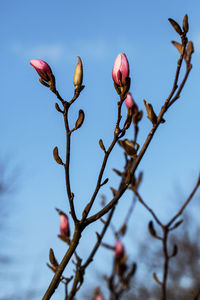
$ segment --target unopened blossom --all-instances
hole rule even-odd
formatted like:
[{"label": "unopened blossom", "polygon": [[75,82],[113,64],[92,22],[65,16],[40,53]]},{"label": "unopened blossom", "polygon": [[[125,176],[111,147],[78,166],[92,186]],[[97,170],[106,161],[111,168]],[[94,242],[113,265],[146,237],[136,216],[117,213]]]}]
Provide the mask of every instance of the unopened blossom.
[{"label": "unopened blossom", "polygon": [[30,61],[30,63],[35,69],[41,78],[45,81],[49,82],[51,79],[52,75],[52,71],[50,67],[45,61],[38,59],[34,59]]},{"label": "unopened blossom", "polygon": [[125,98],[125,103],[127,107],[127,108],[131,108],[134,115],[134,112],[138,110],[137,104],[135,102],[131,94],[132,93],[127,93],[126,100]]},{"label": "unopened blossom", "polygon": [[122,243],[119,239],[116,239],[115,244],[115,254],[114,252],[115,258],[120,259],[124,256],[125,252],[124,247]]},{"label": "unopened blossom", "polygon": [[69,238],[70,235],[69,222],[67,215],[62,211],[60,209],[56,209],[58,212],[60,216],[60,232],[63,237]]},{"label": "unopened blossom", "polygon": [[104,300],[104,298],[102,294],[100,294],[96,296],[95,300]]},{"label": "unopened blossom", "polygon": [[122,84],[125,84],[126,78],[127,77],[129,76],[129,65],[128,60],[125,54],[124,53],[120,53],[115,60],[113,67],[112,73],[112,77],[114,81],[117,85],[120,85],[120,80]]},{"label": "unopened blossom", "polygon": [[75,87],[77,88],[81,86],[82,85],[83,75],[83,68],[81,59],[78,55],[78,63],[77,63],[75,71],[74,76],[73,82]]}]

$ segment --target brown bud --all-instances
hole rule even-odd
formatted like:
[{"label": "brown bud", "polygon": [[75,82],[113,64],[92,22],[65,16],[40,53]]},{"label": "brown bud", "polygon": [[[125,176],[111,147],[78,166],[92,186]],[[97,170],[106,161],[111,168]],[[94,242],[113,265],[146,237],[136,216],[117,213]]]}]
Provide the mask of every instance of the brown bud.
[{"label": "brown bud", "polygon": [[173,249],[171,256],[172,257],[176,256],[178,252],[178,247],[175,243]]},{"label": "brown bud", "polygon": [[154,271],[153,276],[153,277],[157,284],[158,283],[159,285],[163,284],[161,282],[158,278],[156,273]]},{"label": "brown bud", "polygon": [[154,226],[152,221],[150,221],[148,225],[148,228],[150,233],[153,237],[157,237],[156,230],[155,232]]},{"label": "brown bud", "polygon": [[60,234],[56,236],[58,237],[58,238],[69,245],[70,244],[70,240],[69,237],[64,236]]},{"label": "brown bud", "polygon": [[101,138],[99,141],[100,148],[105,152],[106,152],[106,150],[103,142]]},{"label": "brown bud", "polygon": [[133,114],[133,122],[136,126],[137,124],[138,122],[139,124],[139,120],[140,122],[143,116],[143,111],[142,110]]},{"label": "brown bud", "polygon": [[189,41],[187,45],[187,49],[186,50],[187,56],[186,60],[189,61],[190,61],[192,54],[193,52],[194,54],[194,47],[192,41]]},{"label": "brown bud", "polygon": [[83,110],[79,110],[79,115],[75,125],[75,129],[77,129],[81,127],[84,121],[84,116],[85,118],[84,111]]},{"label": "brown bud", "polygon": [[117,190],[116,190],[112,187],[110,187],[110,188],[112,192],[114,197],[117,193]]},{"label": "brown bud", "polygon": [[109,180],[109,178],[106,178],[101,184],[101,186],[105,185]]},{"label": "brown bud", "polygon": [[58,147],[56,146],[53,151],[53,155],[56,162],[59,164],[63,165],[62,159],[60,157],[58,151]]},{"label": "brown bud", "polygon": [[112,169],[118,176],[122,176],[123,173],[118,170],[114,168]]},{"label": "brown bud", "polygon": [[63,113],[63,112],[60,108],[58,104],[59,103],[55,103],[55,107],[57,111]]},{"label": "brown bud", "polygon": [[54,267],[57,267],[59,265],[55,257],[54,252],[52,248],[50,248],[49,253],[49,260]]},{"label": "brown bud", "polygon": [[75,69],[73,82],[75,87],[77,88],[81,87],[83,78],[83,70],[81,58],[78,55],[78,62],[76,66],[76,69]]},{"label": "brown bud", "polygon": [[120,232],[123,236],[125,234],[127,229],[127,225],[124,223],[120,229]]},{"label": "brown bud", "polygon": [[179,43],[175,41],[172,41],[172,43],[177,49],[181,55],[182,55],[184,47]]},{"label": "brown bud", "polygon": [[[135,157],[137,153],[138,148],[139,150],[139,145],[136,143],[132,143],[134,142],[127,140],[129,139],[123,139],[125,140],[120,140],[119,143],[120,146],[123,147],[123,148],[128,155],[132,157]],[[136,149],[135,147],[136,144]]]},{"label": "brown bud", "polygon": [[179,35],[182,35],[183,33],[181,29],[181,28],[177,22],[170,18],[168,19],[172,26]]},{"label": "brown bud", "polygon": [[184,33],[187,33],[189,29],[188,17],[187,13],[184,17],[183,22],[183,27]]},{"label": "brown bud", "polygon": [[157,117],[155,113],[151,104],[149,104],[145,99],[144,102],[147,112],[148,117],[152,123],[153,125],[157,123]]}]

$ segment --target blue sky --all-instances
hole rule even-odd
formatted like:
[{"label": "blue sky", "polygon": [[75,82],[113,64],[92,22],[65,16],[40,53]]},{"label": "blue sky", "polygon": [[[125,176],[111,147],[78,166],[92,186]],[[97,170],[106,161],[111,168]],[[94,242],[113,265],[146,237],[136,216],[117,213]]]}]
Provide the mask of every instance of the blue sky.
[{"label": "blue sky", "polygon": [[[30,59],[39,58],[48,62],[56,77],[58,90],[65,99],[70,99],[73,94],[73,74],[77,61],[77,55],[81,56],[84,68],[84,83],[86,87],[78,100],[70,110],[71,127],[75,122],[80,108],[84,110],[86,118],[83,127],[73,135],[71,169],[72,183],[78,214],[82,210],[93,190],[103,154],[97,142],[101,137],[107,147],[112,139],[117,107],[117,96],[113,86],[111,74],[113,63],[118,53],[126,52],[130,65],[130,74],[132,79],[131,92],[140,109],[144,110],[143,99],[151,102],[157,113],[169,93],[174,77],[178,53],[169,41],[180,39],[167,20],[170,16],[181,23],[185,13],[189,16],[190,28],[189,37],[195,44],[195,53],[193,59],[193,70],[181,97],[166,115],[166,123],[159,129],[142,162],[140,168],[145,174],[140,193],[164,219],[175,210],[176,189],[181,189],[185,198],[191,189],[198,175],[200,162],[199,117],[200,104],[199,99],[200,32],[199,1],[132,1],[59,1],[2,1],[0,15],[1,51],[1,102],[0,119],[1,157],[3,161],[9,158],[14,167],[19,169],[18,191],[13,197],[14,204],[8,221],[7,252],[12,255],[14,248],[17,255],[17,263],[9,269],[11,280],[7,280],[1,293],[7,294],[17,290],[29,289],[33,279],[38,290],[43,293],[52,275],[45,265],[48,258],[48,249],[52,246],[60,259],[65,252],[64,245],[56,238],[59,228],[55,207],[68,211],[65,190],[63,169],[53,161],[52,151],[55,146],[59,146],[61,157],[65,152],[65,139],[63,122],[61,116],[54,108],[56,100],[53,94],[39,83],[37,74],[29,64]],[[138,241],[140,234],[144,229],[149,217],[146,211],[138,205],[135,210],[133,240],[127,238],[127,249],[134,255],[138,250],[133,242]],[[110,160],[104,177],[110,177],[110,184],[102,191],[111,197],[109,186],[117,187],[118,179],[110,170],[114,167],[122,168],[124,163],[121,149],[116,147]],[[144,118],[140,125],[139,142],[141,146],[150,129],[150,124],[144,112]],[[115,223],[119,222],[131,199],[131,194],[127,193],[121,201],[120,208],[115,217]],[[95,232],[101,225],[88,229],[79,248],[85,257],[89,250],[84,242],[90,234],[95,241]],[[102,256],[99,254],[96,267],[101,266]],[[60,299],[61,291],[53,299]],[[130,129],[129,138],[133,134]],[[99,207],[97,203],[93,211]],[[123,111],[125,116],[126,110],[124,106]]]}]

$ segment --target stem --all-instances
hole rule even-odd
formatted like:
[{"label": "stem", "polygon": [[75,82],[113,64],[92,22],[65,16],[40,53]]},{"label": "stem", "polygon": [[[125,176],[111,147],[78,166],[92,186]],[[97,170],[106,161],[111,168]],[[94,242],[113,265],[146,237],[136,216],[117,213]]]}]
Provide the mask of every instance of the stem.
[{"label": "stem", "polygon": [[71,212],[71,214],[75,224],[78,222],[75,211],[74,204],[73,200],[74,196],[71,191],[70,180],[69,171],[70,159],[71,141],[71,132],[69,128],[68,117],[69,104],[66,102],[64,105],[64,115],[63,113],[65,126],[67,142],[66,149],[66,162],[64,165],[65,170],[65,174],[67,193],[68,195]]},{"label": "stem", "polygon": [[118,103],[118,116],[115,129],[114,137],[112,142],[108,149],[105,153],[104,158],[100,171],[97,182],[95,190],[92,196],[90,201],[86,206],[84,210],[83,215],[81,222],[83,223],[84,222],[85,224],[85,221],[88,215],[95,200],[100,188],[101,188],[101,182],[104,172],[109,156],[115,145],[119,139],[119,134],[124,130],[120,130],[119,128],[119,124],[121,119],[121,107],[123,102],[123,98],[121,97],[119,102]]},{"label": "stem", "polygon": [[163,250],[164,260],[164,264],[163,268],[164,270],[163,274],[162,287],[162,300],[166,300],[166,293],[167,279],[168,273],[169,259],[167,245],[168,231],[168,227],[163,227],[163,233],[164,233],[162,241],[163,241]]},{"label": "stem", "polygon": [[76,226],[71,244],[57,269],[55,274],[45,294],[42,299],[43,300],[49,300],[54,293],[56,289],[58,286],[60,278],[67,264],[74,253],[75,250],[78,244],[81,237],[81,233],[82,231],[80,227],[78,226]]}]

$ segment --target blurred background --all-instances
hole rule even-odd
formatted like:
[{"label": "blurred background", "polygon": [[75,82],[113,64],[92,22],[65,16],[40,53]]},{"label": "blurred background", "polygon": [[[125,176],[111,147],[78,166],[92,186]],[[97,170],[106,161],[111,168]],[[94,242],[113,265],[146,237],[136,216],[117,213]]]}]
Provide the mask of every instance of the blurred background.
[{"label": "blurred background", "polygon": [[[179,41],[179,37],[168,22],[169,17],[182,24],[183,15],[188,14],[190,27],[188,37],[194,42],[195,52],[192,60],[193,68],[180,99],[173,105],[165,116],[166,122],[158,130],[138,170],[144,172],[144,178],[140,190],[141,195],[157,213],[163,221],[167,221],[177,210],[192,190],[200,171],[200,141],[199,136],[200,120],[199,116],[200,104],[199,98],[200,86],[200,34],[199,1],[135,1],[70,1],[69,0],[1,1],[0,23],[1,43],[1,86],[0,135],[1,142],[0,161],[0,194],[0,299],[41,299],[53,275],[47,266],[49,247],[53,248],[58,259],[61,259],[66,251],[66,245],[56,237],[59,232],[59,218],[55,210],[55,206],[69,213],[69,208],[65,188],[63,168],[55,163],[52,153],[54,147],[58,146],[62,158],[65,154],[65,134],[62,116],[55,109],[56,98],[48,89],[40,84],[38,75],[29,63],[31,59],[43,59],[50,65],[56,78],[57,88],[66,101],[72,99],[74,90],[73,77],[78,55],[82,58],[84,69],[84,90],[79,98],[70,109],[70,124],[72,128],[75,123],[80,109],[85,111],[85,121],[81,129],[75,132],[72,137],[71,174],[72,190],[75,195],[75,205],[79,216],[91,196],[102,160],[104,154],[97,143],[101,137],[107,148],[112,139],[117,113],[118,96],[114,88],[111,74],[114,60],[119,53],[126,53],[130,64],[131,92],[139,108],[144,110],[143,98],[152,104],[157,113],[170,92],[174,78],[178,54],[171,41]],[[123,241],[131,260],[138,262],[138,274],[148,273],[150,286],[154,284],[150,269],[152,259],[142,259],[148,257],[150,249],[155,253],[155,248],[152,239],[148,239],[147,225],[151,215],[137,202],[129,226],[129,230]],[[102,289],[106,295],[102,278],[112,260],[112,253],[102,248],[97,255],[95,261],[88,269],[85,284],[78,295],[78,299],[89,298],[94,287],[102,282]],[[124,159],[122,149],[117,145],[110,158],[105,174],[111,180],[102,190],[109,201],[112,196],[110,186],[117,188],[119,180],[111,168],[123,169]],[[78,249],[81,257],[86,258],[96,239],[95,232],[103,226],[99,222],[87,228]],[[132,200],[132,194],[128,192],[121,198],[113,222],[120,225]],[[142,145],[151,127],[145,111],[140,126],[138,141]],[[190,205],[188,218],[198,225],[198,196]],[[52,299],[64,299],[64,288],[60,285]],[[197,246],[199,242],[190,226],[185,221],[184,230],[191,230],[191,235]],[[104,240],[114,244],[114,237],[109,231]],[[100,207],[100,192],[92,212],[96,212]],[[74,267],[70,266],[66,271],[66,276],[70,276]],[[127,134],[130,139],[133,135],[133,126]],[[126,106],[121,112],[126,116]],[[142,274],[138,279],[141,285]],[[137,277],[133,286],[137,285]],[[186,286],[185,280],[181,285]],[[87,242],[89,236],[91,244]]]}]

